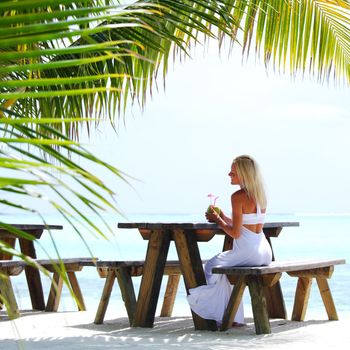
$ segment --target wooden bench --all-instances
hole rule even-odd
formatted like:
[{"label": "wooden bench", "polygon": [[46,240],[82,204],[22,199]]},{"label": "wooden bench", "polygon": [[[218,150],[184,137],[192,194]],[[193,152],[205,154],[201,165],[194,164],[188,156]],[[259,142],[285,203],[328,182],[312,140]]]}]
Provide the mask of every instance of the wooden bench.
[{"label": "wooden bench", "polygon": [[[96,265],[99,274],[101,278],[106,278],[106,280],[96,315],[94,323],[99,324],[103,323],[115,279],[117,279],[121,293],[127,312],[130,324],[132,326],[136,305],[136,298],[132,278],[143,275],[144,261],[98,261]],[[181,274],[180,264],[179,261],[167,261],[165,267],[164,275],[168,275],[168,279],[162,307],[160,317],[169,317],[171,316],[175,299]]]},{"label": "wooden bench", "polygon": [[77,305],[79,310],[86,310],[84,301],[79,284],[76,277],[75,272],[82,270],[84,266],[95,266],[97,258],[68,258],[66,259],[33,259],[31,264],[25,261],[4,260],[0,260],[0,272],[2,276],[0,279],[0,294],[1,300],[5,305],[10,318],[15,318],[19,317],[19,312],[17,303],[14,294],[12,285],[10,280],[10,276],[15,276],[20,274],[26,266],[34,264],[39,268],[41,267],[53,273],[49,296],[46,306],[45,311],[57,311],[59,305],[64,279],[75,294]]},{"label": "wooden bench", "polygon": [[293,310],[292,316],[292,320],[297,321],[304,320],[313,277],[316,278],[323,302],[327,312],[329,320],[338,320],[337,313],[329,287],[327,279],[331,278],[335,265],[347,263],[344,259],[333,260],[273,261],[269,266],[251,267],[217,267],[212,269],[212,273],[226,274],[230,281],[234,286],[232,293],[222,320],[221,331],[227,330],[232,324],[235,315],[242,298],[246,284],[249,289],[252,305],[256,334],[267,334],[271,332],[264,288],[271,286],[279,280],[283,271],[289,275],[298,278]]}]

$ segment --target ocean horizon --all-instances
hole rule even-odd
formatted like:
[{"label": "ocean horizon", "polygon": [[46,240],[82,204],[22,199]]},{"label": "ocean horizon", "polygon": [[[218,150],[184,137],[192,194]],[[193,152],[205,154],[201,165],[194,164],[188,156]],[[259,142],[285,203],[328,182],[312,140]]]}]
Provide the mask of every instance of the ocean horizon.
[{"label": "ocean horizon", "polygon": [[[271,238],[276,260],[292,259],[343,258],[347,260],[347,264],[336,266],[332,277],[329,281],[331,291],[339,314],[350,314],[350,303],[348,299],[348,291],[350,287],[350,249],[350,214],[301,213],[295,214],[273,214],[269,213],[265,222],[299,222],[299,227],[284,227],[278,238]],[[81,227],[84,240],[57,214],[49,214],[44,217],[47,224],[60,224],[64,226],[63,230],[56,230],[51,232],[54,239],[54,245],[50,233],[44,232],[41,239],[37,241],[36,248],[38,258],[57,257],[55,245],[62,258],[95,256],[101,260],[144,260],[147,244],[136,229],[117,229],[117,222],[206,222],[202,214],[153,214],[129,214],[128,219],[114,215],[107,215],[103,217],[112,229],[112,233],[106,231],[106,239],[91,233],[85,228]],[[85,267],[82,271],[77,273],[78,278],[84,297],[88,309],[96,310],[105,280],[100,278],[94,267]],[[12,279],[13,285],[20,309],[30,309],[31,306],[24,273]],[[281,280],[281,284],[289,317],[291,315],[297,279],[284,274]],[[327,315],[315,282],[311,291],[307,314],[326,319]],[[223,236],[217,235],[209,242],[199,243],[202,260],[210,258],[222,250]],[[179,316],[190,316],[190,311],[186,298],[186,292],[181,278],[173,314]],[[30,215],[7,214],[0,216],[0,220],[7,223],[40,223],[39,219]],[[59,311],[72,310],[76,309],[74,301],[64,285]],[[125,310],[117,283],[115,283],[110,303],[110,308],[118,307]],[[249,293],[245,292],[244,299],[246,314],[251,312]],[[168,254],[168,259],[177,259],[176,250],[172,242]],[[45,296],[47,298],[50,282],[46,277],[42,277]],[[165,289],[167,278],[163,277],[161,296]],[[140,278],[134,278],[135,289],[138,290]],[[157,314],[159,314],[161,303],[158,304]],[[93,221],[98,218],[88,217]]]}]

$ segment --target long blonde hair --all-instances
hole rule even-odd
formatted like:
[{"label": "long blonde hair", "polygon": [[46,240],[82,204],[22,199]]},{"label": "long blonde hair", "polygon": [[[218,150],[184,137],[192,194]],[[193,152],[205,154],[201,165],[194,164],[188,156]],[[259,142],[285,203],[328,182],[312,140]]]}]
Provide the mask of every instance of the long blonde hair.
[{"label": "long blonde hair", "polygon": [[265,209],[267,205],[266,193],[265,192],[263,180],[261,175],[259,166],[257,162],[251,157],[247,155],[241,155],[243,156],[236,157],[233,161],[234,164],[243,189],[245,190],[249,198],[253,200],[263,209]]}]

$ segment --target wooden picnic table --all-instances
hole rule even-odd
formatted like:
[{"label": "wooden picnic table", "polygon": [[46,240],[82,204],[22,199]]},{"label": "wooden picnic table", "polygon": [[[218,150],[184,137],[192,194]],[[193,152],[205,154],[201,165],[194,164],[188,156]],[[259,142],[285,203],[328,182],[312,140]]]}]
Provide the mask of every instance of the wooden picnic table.
[{"label": "wooden picnic table", "polygon": [[[119,223],[117,228],[138,229],[144,239],[148,241],[148,245],[145,259],[144,268],[137,300],[136,309],[133,322],[133,326],[145,327],[152,327],[154,323],[155,314],[159,296],[161,284],[168,253],[170,242],[174,240],[187,293],[189,289],[206,284],[198,242],[209,242],[216,234],[225,235],[223,250],[227,250],[232,248],[233,239],[227,235],[214,223],[148,223]],[[269,318],[287,318],[286,310],[280,284],[278,281],[276,284],[271,287],[266,289],[266,296]],[[263,231],[272,248],[271,237],[278,237],[283,227],[288,227],[299,226],[299,222],[273,222],[264,224]],[[217,330],[217,326],[215,320],[205,320],[192,311],[192,313],[195,329],[200,330]]]},{"label": "wooden picnic table", "polygon": [[[35,259],[37,258],[34,243],[35,239],[40,239],[44,230],[62,230],[64,226],[58,225],[27,224],[12,224],[10,225],[34,237],[34,239],[32,239],[21,237],[3,227],[0,227],[0,240],[6,243],[14,248],[17,240],[19,241],[20,249],[22,253]],[[42,285],[39,271],[37,269],[26,265],[25,270],[27,282],[33,309],[38,310],[45,310],[45,303]],[[7,260],[12,259],[12,255],[5,254],[0,252],[0,260]]]}]

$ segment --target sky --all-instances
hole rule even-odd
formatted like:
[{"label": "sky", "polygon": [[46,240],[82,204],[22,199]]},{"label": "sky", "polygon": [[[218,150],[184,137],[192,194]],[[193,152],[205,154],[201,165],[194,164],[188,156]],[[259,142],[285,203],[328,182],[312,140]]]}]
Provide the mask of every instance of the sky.
[{"label": "sky", "polygon": [[[230,184],[228,173],[233,159],[240,154],[249,154],[259,162],[265,182],[268,199],[268,213],[350,213],[350,143],[349,88],[316,82],[312,77],[300,75],[294,80],[287,74],[266,70],[264,64],[252,55],[248,61],[242,63],[241,53],[238,48],[229,55],[224,49],[219,56],[218,47],[214,43],[207,50],[199,46],[192,50],[190,59],[170,65],[165,89],[160,78],[158,90],[154,90],[143,111],[137,106],[127,108],[125,120],[120,122],[116,134],[108,122],[102,122],[89,138],[82,135],[81,142],[94,154],[129,175],[129,184],[119,181],[99,168],[89,169],[115,191],[118,207],[125,216],[138,213],[191,214],[204,213],[210,203],[207,195],[211,193],[219,196],[217,203],[226,213],[230,212],[230,195],[239,188]],[[37,202],[42,214],[55,211],[44,202]],[[11,208],[5,207],[3,213],[13,212]]]},{"label": "sky", "polygon": [[[133,187],[119,182],[108,183],[116,190],[119,208],[127,215],[134,213],[203,213],[209,204],[208,193],[219,196],[217,204],[226,211],[230,211],[230,194],[239,188],[231,186],[228,174],[232,159],[240,154],[249,154],[259,162],[265,180],[268,198],[268,213],[350,213],[349,197],[350,191],[350,145],[349,88],[316,82],[312,77],[299,75],[294,81],[290,76],[269,70],[252,55],[248,62],[242,63],[240,51],[235,49],[230,56],[224,51],[220,56],[216,47],[212,45],[207,51],[199,47],[192,51],[192,58],[171,65],[166,78],[166,87],[164,92],[161,82],[142,112],[137,106],[127,109],[124,123],[119,123],[118,134],[113,133],[109,124],[102,124],[92,136],[89,148],[101,157],[137,180],[130,180]],[[107,184],[110,178],[104,177]]]}]

